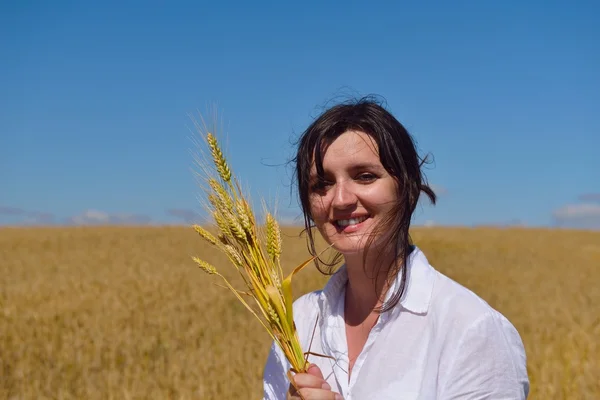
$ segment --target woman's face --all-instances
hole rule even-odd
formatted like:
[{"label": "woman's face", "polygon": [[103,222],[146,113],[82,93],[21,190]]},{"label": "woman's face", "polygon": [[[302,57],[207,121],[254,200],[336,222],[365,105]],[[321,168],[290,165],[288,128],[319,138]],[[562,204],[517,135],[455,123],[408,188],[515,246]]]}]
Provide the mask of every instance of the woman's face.
[{"label": "woman's face", "polygon": [[[371,137],[364,132],[354,131],[347,131],[335,139],[325,150],[323,157],[324,181],[317,180],[316,166],[313,164],[310,175],[309,192],[311,215],[320,233],[329,244],[333,243],[335,248],[344,255],[358,254],[362,253],[370,235],[375,232],[375,227],[386,218],[398,200],[397,185],[395,178],[388,173],[380,162],[377,145]],[[375,237],[370,250],[377,250],[378,241]]]}]

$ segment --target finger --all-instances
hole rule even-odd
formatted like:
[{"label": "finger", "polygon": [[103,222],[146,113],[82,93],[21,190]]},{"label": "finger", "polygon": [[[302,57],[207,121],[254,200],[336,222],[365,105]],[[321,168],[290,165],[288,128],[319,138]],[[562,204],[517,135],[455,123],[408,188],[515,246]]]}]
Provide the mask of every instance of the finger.
[{"label": "finger", "polygon": [[318,377],[324,380],[324,378],[322,373],[319,367],[315,364],[311,364],[307,370],[308,374]]},{"label": "finger", "polygon": [[297,396],[301,395],[303,399],[308,400],[343,400],[342,396],[338,393],[333,392],[329,390],[318,389],[310,388],[304,388],[300,390]]},{"label": "finger", "polygon": [[293,378],[293,383],[296,387],[301,388],[310,388],[330,390],[331,388],[329,384],[323,379],[314,375],[306,373],[298,373]]}]

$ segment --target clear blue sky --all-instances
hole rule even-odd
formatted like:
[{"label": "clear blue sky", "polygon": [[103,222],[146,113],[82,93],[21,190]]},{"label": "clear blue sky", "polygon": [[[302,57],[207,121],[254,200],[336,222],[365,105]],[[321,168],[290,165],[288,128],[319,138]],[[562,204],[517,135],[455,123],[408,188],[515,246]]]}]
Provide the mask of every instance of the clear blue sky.
[{"label": "clear blue sky", "polygon": [[216,102],[226,123],[230,161],[242,180],[252,187],[254,197],[280,198],[280,212],[286,219],[298,215],[297,200],[290,197],[292,143],[317,114],[321,106],[339,94],[377,94],[386,99],[389,108],[417,139],[420,150],[436,157],[426,174],[441,194],[437,207],[421,206],[414,222],[456,225],[520,223],[535,226],[600,226],[600,10],[600,2],[560,1],[447,2],[308,2],[110,2],[2,2],[0,13],[0,224],[147,221],[158,223],[182,222],[177,216],[201,210],[196,198],[199,192],[192,175],[191,113],[206,112],[209,105]]}]

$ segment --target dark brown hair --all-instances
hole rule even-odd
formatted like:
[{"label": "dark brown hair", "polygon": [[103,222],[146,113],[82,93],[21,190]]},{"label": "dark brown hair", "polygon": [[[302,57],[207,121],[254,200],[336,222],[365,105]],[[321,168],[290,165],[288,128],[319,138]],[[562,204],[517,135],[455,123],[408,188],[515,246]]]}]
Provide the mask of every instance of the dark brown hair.
[{"label": "dark brown hair", "polygon": [[[313,255],[317,254],[312,231],[314,222],[310,214],[310,170],[314,161],[319,179],[323,179],[322,153],[323,147],[348,130],[361,131],[371,136],[378,147],[380,161],[389,174],[395,178],[398,184],[398,200],[390,214],[379,227],[378,231],[385,233],[383,237],[385,248],[393,248],[402,261],[398,263],[397,258],[388,266],[382,265],[377,271],[377,278],[394,279],[406,263],[411,252],[412,242],[409,232],[410,223],[421,194],[425,193],[432,203],[436,203],[436,195],[427,182],[420,168],[427,160],[419,157],[413,138],[399,121],[378,102],[372,97],[365,97],[337,104],[326,110],[304,131],[299,140],[296,155],[294,159],[300,204],[304,215],[304,222],[309,252]],[[379,311],[383,312],[392,308],[400,301],[406,285],[407,274],[403,273],[399,288]],[[327,274],[333,273],[332,269],[341,259],[341,254],[337,253],[331,261],[326,262],[318,258],[315,262],[320,272]],[[321,264],[329,266],[328,272],[321,268]],[[381,271],[390,271],[384,276],[380,276]],[[366,246],[365,257],[370,244],[372,240]]]}]

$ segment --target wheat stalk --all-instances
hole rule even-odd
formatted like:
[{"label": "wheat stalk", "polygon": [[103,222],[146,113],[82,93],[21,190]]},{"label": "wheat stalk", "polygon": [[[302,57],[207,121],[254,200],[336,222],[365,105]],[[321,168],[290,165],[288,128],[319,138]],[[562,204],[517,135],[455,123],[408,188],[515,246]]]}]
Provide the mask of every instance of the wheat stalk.
[{"label": "wheat stalk", "polygon": [[[256,221],[248,196],[242,190],[224,155],[214,134],[207,131],[199,130],[210,153],[210,160],[202,159],[197,160],[204,171],[204,188],[208,201],[204,206],[211,217],[218,232],[216,237],[198,225],[194,225],[195,230],[203,240],[216,247],[227,256],[231,264],[241,275],[246,286],[245,291],[235,289],[216,267],[196,257],[191,258],[201,269],[209,274],[218,276],[246,308],[257,318],[268,333],[281,349],[290,363],[293,372],[306,372],[308,365],[307,356],[300,344],[293,318],[293,301],[291,283],[293,276],[312,261],[314,256],[299,265],[284,279],[280,259],[282,251],[282,244],[280,227],[273,215],[267,210],[264,228],[260,228]],[[251,300],[247,301],[240,294],[248,295]]]}]

